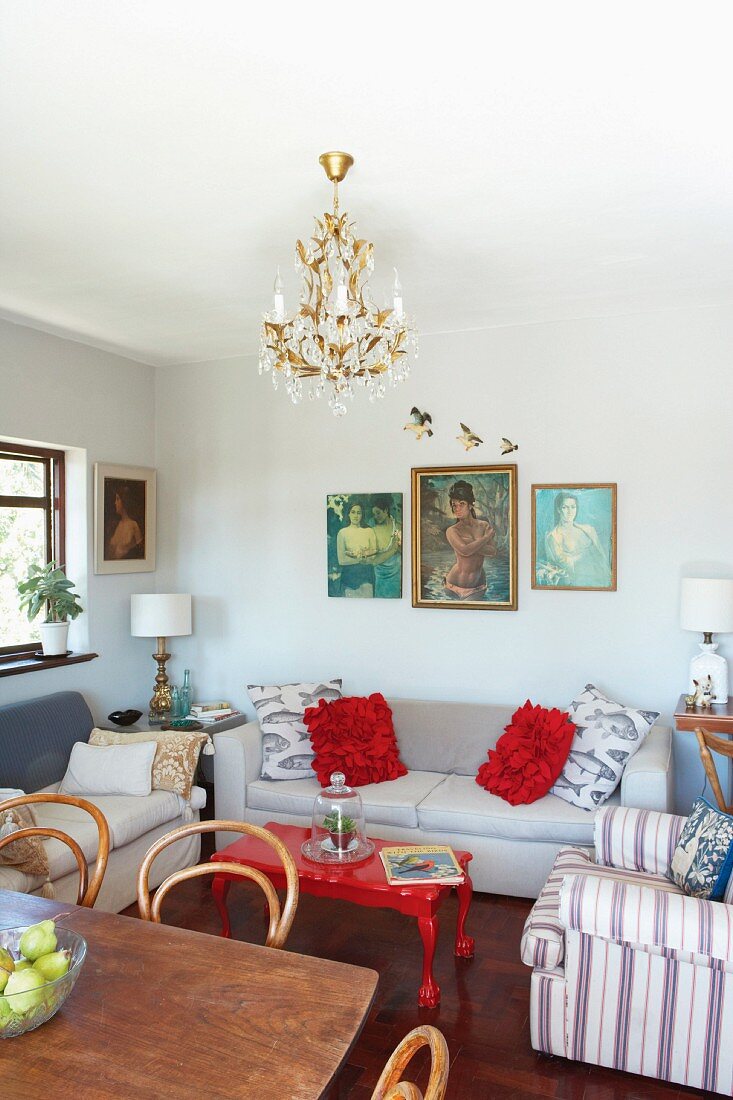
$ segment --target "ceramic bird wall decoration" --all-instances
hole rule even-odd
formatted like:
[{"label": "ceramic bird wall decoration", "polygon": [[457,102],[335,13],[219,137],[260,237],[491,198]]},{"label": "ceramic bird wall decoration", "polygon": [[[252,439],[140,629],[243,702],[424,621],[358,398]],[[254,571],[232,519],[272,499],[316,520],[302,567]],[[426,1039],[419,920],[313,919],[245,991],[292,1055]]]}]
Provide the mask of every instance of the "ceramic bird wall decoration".
[{"label": "ceramic bird wall decoration", "polygon": [[433,436],[433,432],[430,426],[432,423],[432,416],[427,412],[422,412],[416,407],[412,407],[410,414],[410,422],[404,425],[404,430],[414,432],[416,439],[420,440],[426,432],[429,437]]},{"label": "ceramic bird wall decoration", "polygon": [[464,446],[466,451],[469,451],[473,448],[483,443],[483,440],[477,435],[471,431],[471,429],[461,422],[460,425],[463,434],[455,438]]},{"label": "ceramic bird wall decoration", "polygon": [[515,444],[505,437],[502,437],[501,442],[501,454],[504,455],[512,452],[518,450],[518,444]]}]

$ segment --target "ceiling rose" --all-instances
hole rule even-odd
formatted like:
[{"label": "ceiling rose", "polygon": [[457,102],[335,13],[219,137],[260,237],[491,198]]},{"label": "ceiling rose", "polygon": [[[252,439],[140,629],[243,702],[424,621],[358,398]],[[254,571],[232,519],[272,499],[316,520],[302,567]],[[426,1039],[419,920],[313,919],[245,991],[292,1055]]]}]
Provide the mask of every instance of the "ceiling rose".
[{"label": "ceiling rose", "polygon": [[259,364],[259,374],[270,371],[275,389],[282,377],[286,391],[295,405],[302,399],[306,382],[309,399],[314,400],[328,392],[328,404],[336,417],[347,413],[346,398],[353,399],[356,387],[365,388],[371,402],[385,395],[386,383],[393,386],[409,377],[408,349],[411,345],[417,358],[417,334],[414,321],[404,314],[402,290],[396,268],[391,307],[380,309],[372,300],[368,280],[374,268],[373,244],[357,237],[355,224],[339,211],[338,186],[354,162],[351,154],[335,151],[325,153],[318,159],[334,186],[333,212],[315,220],[315,230],[307,246],[299,239],[296,244],[295,269],[303,274],[299,309],[291,319],[286,318],[282,279],[278,268],[274,286],[274,308],[263,316]]}]

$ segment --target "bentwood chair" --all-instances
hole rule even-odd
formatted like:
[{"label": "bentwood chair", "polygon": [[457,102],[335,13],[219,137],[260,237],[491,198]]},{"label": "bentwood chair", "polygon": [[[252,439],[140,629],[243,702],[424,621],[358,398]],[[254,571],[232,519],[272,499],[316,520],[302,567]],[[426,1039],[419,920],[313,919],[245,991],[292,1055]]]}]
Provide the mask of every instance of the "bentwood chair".
[{"label": "bentwood chair", "polygon": [[[442,1033],[433,1026],[425,1025],[416,1028],[404,1037],[389,1059],[372,1095],[372,1100],[443,1100],[446,1093],[449,1070],[449,1061],[447,1045]],[[413,1083],[402,1079],[403,1072],[417,1051],[424,1046],[428,1046],[431,1056],[431,1070],[424,1098],[419,1088]]]},{"label": "bentwood chair", "polygon": [[90,882],[88,862],[80,846],[69,834],[49,826],[37,826],[18,829],[0,840],[0,849],[10,845],[19,840],[36,836],[56,839],[70,848],[76,860],[79,871],[79,882],[77,905],[90,908],[94,906],[103,881],[109,856],[110,838],[107,820],[96,805],[78,797],[57,793],[38,793],[18,796],[0,803],[0,813],[14,808],[41,803],[62,804],[82,809],[92,816],[97,826],[98,842],[94,873]]},{"label": "bentwood chair", "polygon": [[733,814],[733,804],[727,806],[714,761],[711,754],[710,749],[728,758],[733,758],[733,739],[720,737],[697,726],[694,731],[698,741],[701,759],[709,782],[719,807],[724,812]]},{"label": "bentwood chair", "polygon": [[[294,859],[282,841],[268,830],[248,823],[224,820],[214,820],[183,825],[158,839],[147,852],[138,873],[137,893],[138,907],[142,919],[160,923],[160,910],[166,895],[177,883],[210,874],[234,875],[257,882],[265,894],[269,921],[266,946],[276,948],[284,946],[294,918],[299,894],[299,881]],[[270,879],[261,871],[243,864],[223,861],[203,863],[176,871],[162,882],[151,901],[149,886],[150,869],[157,855],[170,844],[188,835],[226,831],[251,835],[267,843],[275,850],[283,865],[286,878],[286,898],[282,911],[277,893]]]}]

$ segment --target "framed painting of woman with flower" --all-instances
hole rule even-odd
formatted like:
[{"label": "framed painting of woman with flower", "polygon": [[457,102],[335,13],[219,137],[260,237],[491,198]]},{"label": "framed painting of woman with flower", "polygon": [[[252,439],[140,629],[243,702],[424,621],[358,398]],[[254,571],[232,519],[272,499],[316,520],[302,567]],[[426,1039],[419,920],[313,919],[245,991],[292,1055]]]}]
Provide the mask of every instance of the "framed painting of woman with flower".
[{"label": "framed painting of woman with flower", "polygon": [[617,586],[616,557],[617,531],[616,526],[616,484],[552,484],[532,486],[532,589],[599,591],[615,591]]}]

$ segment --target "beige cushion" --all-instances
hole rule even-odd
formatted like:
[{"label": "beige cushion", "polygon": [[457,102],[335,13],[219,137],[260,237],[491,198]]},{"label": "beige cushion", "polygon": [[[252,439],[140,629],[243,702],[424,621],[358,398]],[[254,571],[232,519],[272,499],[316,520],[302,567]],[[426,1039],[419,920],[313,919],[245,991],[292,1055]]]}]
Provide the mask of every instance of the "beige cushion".
[{"label": "beige cushion", "polygon": [[[367,831],[369,824],[387,824],[410,828],[417,828],[418,820],[417,805],[438,785],[444,781],[444,776],[431,772],[413,771],[397,779],[376,784],[370,784],[357,788],[362,800]],[[274,782],[259,779],[247,787],[247,806],[275,814],[281,813],[311,817],[314,800],[321,788],[316,779]]]},{"label": "beige cushion", "polygon": [[119,731],[95,728],[91,731],[89,745],[125,745],[153,741],[157,744],[152,770],[152,790],[170,791],[180,794],[184,799],[189,800],[200,752],[204,744],[210,739],[206,732],[166,731],[146,731],[129,734]]},{"label": "beige cushion", "polygon": [[99,795],[128,795],[146,798],[151,792],[151,772],[155,748],[154,743],[150,741],[140,744],[110,745],[93,745],[77,742],[73,745],[66,772],[59,788],[60,793],[76,796]]},{"label": "beige cushion", "polygon": [[472,777],[452,775],[430,793],[418,807],[418,821],[421,828],[431,833],[441,832],[500,837],[510,839],[593,845],[594,813],[572,806],[553,795],[548,795],[531,804],[514,806],[481,788]]},{"label": "beige cushion", "polygon": [[[153,791],[147,796],[86,796],[86,800],[97,806],[104,815],[110,828],[110,848],[119,848],[161,824],[179,817],[186,809],[185,801],[175,793],[166,791]],[[96,860],[97,844],[97,827],[90,815],[77,807],[43,802],[39,806],[39,824],[50,824],[70,834],[79,843],[88,861]],[[50,853],[52,879],[76,866],[73,854],[68,858]],[[45,843],[50,846],[57,845],[61,848],[61,842],[51,840]]]},{"label": "beige cushion", "polygon": [[493,748],[517,707],[507,706],[404,699],[389,699],[401,759],[409,769],[475,776],[481,764],[487,760],[488,749]]}]

